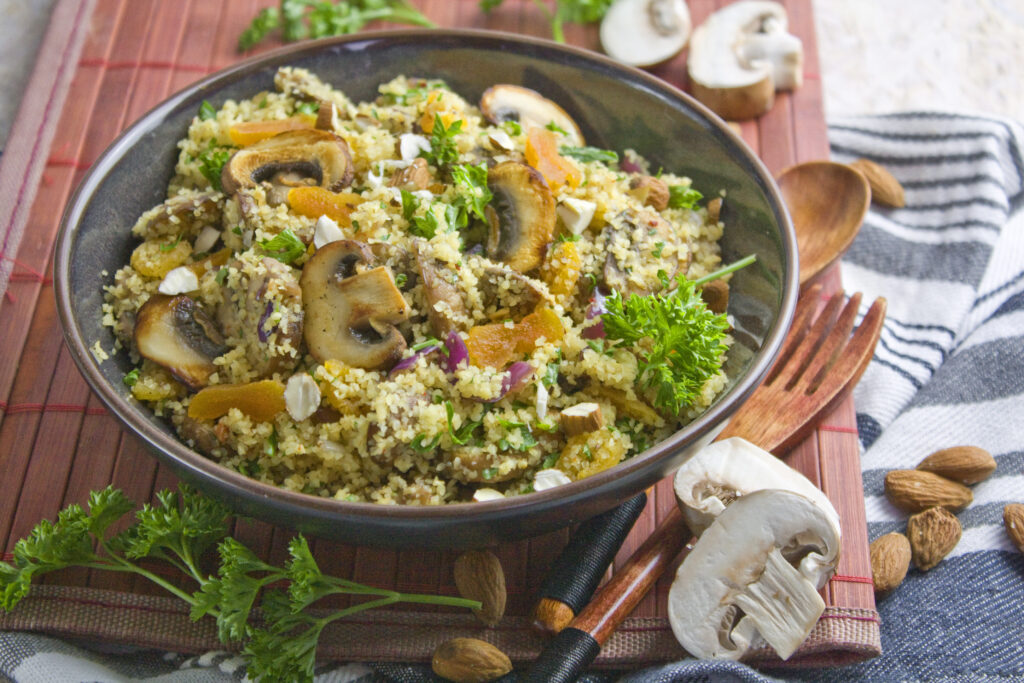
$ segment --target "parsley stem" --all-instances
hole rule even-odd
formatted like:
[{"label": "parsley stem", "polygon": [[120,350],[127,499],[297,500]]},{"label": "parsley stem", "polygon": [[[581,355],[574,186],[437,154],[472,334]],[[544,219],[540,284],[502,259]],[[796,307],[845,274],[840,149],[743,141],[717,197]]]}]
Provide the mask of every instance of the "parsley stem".
[{"label": "parsley stem", "polygon": [[756,260],[756,254],[751,254],[741,259],[734,262],[698,279],[692,281],[695,287],[719,278],[743,268],[755,262]]}]

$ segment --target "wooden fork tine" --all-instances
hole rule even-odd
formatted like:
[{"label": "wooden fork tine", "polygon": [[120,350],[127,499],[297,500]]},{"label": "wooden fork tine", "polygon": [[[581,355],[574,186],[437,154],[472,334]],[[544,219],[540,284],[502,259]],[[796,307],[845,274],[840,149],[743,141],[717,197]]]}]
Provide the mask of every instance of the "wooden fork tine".
[{"label": "wooden fork tine", "polygon": [[887,307],[887,300],[880,296],[872,304],[855,331],[843,353],[839,358],[830,372],[820,374],[812,384],[812,391],[821,391],[830,378],[839,378],[847,375],[851,377],[850,386],[855,386],[869,365],[882,330]]},{"label": "wooden fork tine", "polygon": [[791,389],[798,384],[802,385],[807,393],[811,393],[820,382],[822,377],[833,367],[841,352],[850,340],[862,296],[861,292],[856,292],[848,300],[831,329],[826,332],[826,336],[819,342],[819,348],[812,361],[799,378],[792,380],[787,389]]},{"label": "wooden fork tine", "polygon": [[805,334],[792,336],[797,336],[798,345],[794,350],[792,355],[780,369],[773,381],[777,383],[782,383],[782,387],[789,387],[799,379],[816,355],[822,342],[827,336],[833,326],[839,307],[843,300],[843,293],[841,290],[831,297],[825,307],[813,322],[810,328]]},{"label": "wooden fork tine", "polygon": [[799,298],[793,321],[787,334],[783,348],[765,380],[764,384],[770,384],[787,363],[802,339],[806,336],[806,332],[814,318],[814,314],[817,309],[822,288],[821,284],[816,284],[811,287]]}]

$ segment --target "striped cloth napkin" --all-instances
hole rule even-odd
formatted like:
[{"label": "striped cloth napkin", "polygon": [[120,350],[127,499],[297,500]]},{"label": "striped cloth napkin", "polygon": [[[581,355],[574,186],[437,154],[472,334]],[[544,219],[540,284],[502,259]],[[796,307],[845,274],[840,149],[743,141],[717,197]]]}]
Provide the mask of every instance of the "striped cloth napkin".
[{"label": "striped cloth napkin", "polygon": [[[888,301],[888,317],[876,354],[856,391],[869,538],[905,529],[906,516],[883,497],[883,478],[890,469],[913,468],[926,454],[955,444],[980,446],[993,454],[999,466],[991,478],[974,486],[974,502],[958,516],[963,526],[963,537],[950,555],[928,573],[912,568],[902,586],[880,602],[883,656],[845,668],[759,672],[739,663],[686,661],[617,675],[595,673],[586,679],[638,682],[795,680],[834,681],[1018,679],[1024,670],[1024,556],[1009,541],[1002,524],[1002,508],[1007,503],[1024,501],[1024,127],[998,118],[948,113],[924,112],[836,119],[829,123],[833,157],[844,163],[863,156],[886,166],[906,188],[907,208],[891,210],[873,206],[842,267],[846,291],[863,291],[865,303],[883,295]],[[144,680],[174,682],[238,680],[242,675],[239,659],[221,653],[189,658],[165,654],[101,655],[37,634],[0,633],[0,675],[22,683],[51,681],[58,665],[66,681]],[[317,681],[432,681],[427,666],[327,665]]]}]

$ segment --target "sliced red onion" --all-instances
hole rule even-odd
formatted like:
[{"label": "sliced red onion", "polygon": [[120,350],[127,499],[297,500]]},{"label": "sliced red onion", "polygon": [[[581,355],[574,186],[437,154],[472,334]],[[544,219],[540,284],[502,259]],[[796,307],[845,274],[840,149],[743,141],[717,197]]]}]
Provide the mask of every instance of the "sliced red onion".
[{"label": "sliced red onion", "polygon": [[502,380],[501,391],[498,397],[483,402],[492,403],[499,401],[505,397],[508,393],[517,391],[525,386],[532,377],[534,373],[534,369],[529,363],[522,361],[518,361],[509,366]]},{"label": "sliced red onion", "polygon": [[402,360],[393,367],[388,374],[389,377],[393,376],[398,373],[412,368],[420,358],[440,349],[440,345],[431,345],[418,351],[411,356]]},{"label": "sliced red onion", "polygon": [[448,373],[455,373],[461,364],[469,365],[469,356],[468,349],[464,341],[458,332],[454,330],[450,332],[445,341],[445,346],[448,351],[448,356],[446,360],[446,369]]},{"label": "sliced red onion", "polygon": [[268,301],[264,312],[260,318],[257,327],[257,334],[260,341],[264,343],[268,341],[269,337],[269,332],[265,330],[265,323],[273,312],[274,308],[273,302]]},{"label": "sliced red onion", "polygon": [[629,173],[643,173],[643,168],[638,164],[632,161],[624,156],[619,162],[619,166],[622,171]]},{"label": "sliced red onion", "polygon": [[586,320],[598,319],[596,322],[582,329],[581,333],[581,337],[587,339],[594,339],[605,338],[606,335],[604,329],[603,320],[599,317],[607,311],[605,304],[606,297],[601,293],[599,289],[595,288],[593,298],[586,312]]}]

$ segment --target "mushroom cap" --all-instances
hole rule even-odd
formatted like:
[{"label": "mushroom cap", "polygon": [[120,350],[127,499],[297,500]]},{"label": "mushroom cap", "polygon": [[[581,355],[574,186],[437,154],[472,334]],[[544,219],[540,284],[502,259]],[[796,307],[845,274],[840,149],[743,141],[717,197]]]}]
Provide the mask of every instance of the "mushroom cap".
[{"label": "mushroom cap", "polygon": [[426,311],[433,333],[440,339],[446,339],[451,332],[456,330],[463,331],[468,329],[470,318],[462,294],[457,285],[458,276],[452,269],[417,250],[415,258],[427,305]]},{"label": "mushroom cap", "polygon": [[154,293],[137,312],[134,333],[135,346],[141,356],[159,364],[167,369],[189,389],[196,390],[206,385],[210,377],[217,369],[213,361],[227,350],[223,337],[212,321],[192,298],[184,295],[172,296]]},{"label": "mushroom cap", "polygon": [[329,243],[315,252],[305,265],[300,282],[305,313],[304,334],[310,354],[321,363],[333,359],[354,367],[369,369],[388,369],[400,359],[406,347],[405,339],[396,326],[409,318],[409,307],[396,285],[389,269],[381,266],[360,272],[373,258],[366,245],[348,240]]},{"label": "mushroom cap", "polygon": [[753,118],[767,111],[773,105],[775,89],[790,83],[798,83],[802,60],[802,50],[799,39],[786,34],[787,20],[786,11],[780,4],[767,0],[741,0],[715,12],[692,33],[687,68],[694,96],[724,118],[734,120]]},{"label": "mushroom cap", "polygon": [[737,498],[764,489],[782,489],[805,496],[820,507],[831,519],[838,533],[840,519],[833,505],[823,492],[799,472],[771,454],[739,436],[715,442],[697,452],[678,469],[674,477],[674,491],[688,528],[696,535],[701,536],[723,510]]},{"label": "mushroom cap", "polygon": [[693,655],[702,658],[739,659],[750,646],[756,630],[786,659],[810,632],[825,607],[817,591],[832,576],[839,561],[840,537],[828,515],[808,498],[788,491],[765,489],[741,497],[723,511],[699,539],[679,568],[670,590],[668,602],[669,620],[677,640]]},{"label": "mushroom cap", "polygon": [[284,132],[236,151],[224,166],[221,175],[221,183],[225,193],[233,194],[241,188],[254,187],[263,182],[274,183],[277,178],[305,178],[334,192],[350,184],[354,173],[349,149],[344,140],[331,132],[314,129],[298,129]]},{"label": "mushroom cap", "polygon": [[[612,218],[602,232],[600,241],[607,253],[603,270],[603,277],[606,289],[621,292],[624,296],[628,294],[648,295],[663,288],[662,281],[657,272],[661,269],[671,281],[682,266],[684,270],[689,257],[679,258],[679,245],[677,236],[671,224],[657,213],[645,210],[638,212],[627,209]],[[661,268],[653,269],[647,266],[656,261]]]},{"label": "mushroom cap", "polygon": [[601,23],[600,36],[602,47],[607,54],[618,61],[634,66],[643,67],[652,66],[670,59],[682,50],[689,39],[692,27],[691,17],[685,0],[617,0],[609,9]]},{"label": "mushroom cap", "polygon": [[480,108],[483,114],[491,123],[498,124],[509,120],[519,122],[525,132],[531,127],[544,127],[550,124],[556,125],[567,134],[566,141],[573,146],[581,146],[585,144],[583,135],[578,125],[562,107],[533,90],[520,86],[508,84],[498,84],[487,89],[481,97]]},{"label": "mushroom cap", "polygon": [[488,187],[494,196],[487,209],[490,228],[486,246],[487,255],[492,259],[505,262],[513,269],[525,273],[539,266],[543,259],[547,245],[551,242],[556,223],[555,200],[541,173],[526,164],[515,161],[504,161],[488,170]]}]

